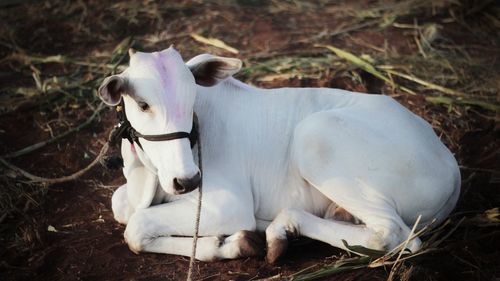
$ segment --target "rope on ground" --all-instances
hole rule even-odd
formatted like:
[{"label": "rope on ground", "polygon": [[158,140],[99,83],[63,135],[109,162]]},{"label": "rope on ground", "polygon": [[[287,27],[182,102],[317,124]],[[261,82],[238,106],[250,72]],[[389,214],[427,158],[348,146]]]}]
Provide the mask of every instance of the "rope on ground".
[{"label": "rope on ground", "polygon": [[53,178],[47,178],[34,175],[14,165],[6,160],[2,157],[0,157],[0,163],[12,170],[25,177],[33,182],[49,185],[71,181],[76,180],[95,166],[103,160],[109,149],[109,147],[112,141],[112,137],[115,133],[116,127],[112,129],[109,135],[108,140],[102,147],[99,153],[93,161],[88,165],[84,168],[70,175],[61,177]]},{"label": "rope on ground", "polygon": [[92,122],[105,107],[103,102],[98,107],[88,119],[83,123],[79,125],[48,140],[39,142],[16,151],[7,154],[1,157],[4,159],[7,158],[14,158],[34,151],[49,144],[53,143],[58,140],[74,132],[78,132],[78,131],[92,123]]},{"label": "rope on ground", "polygon": [[99,154],[89,165],[82,169],[70,175],[56,178],[47,178],[34,175],[10,163],[3,158],[0,158],[0,162],[7,167],[12,170],[27,178],[33,182],[38,182],[49,185],[59,183],[75,180],[84,174],[91,169],[98,163],[100,163],[101,159],[105,156],[109,148],[109,144],[108,142],[103,145]]}]

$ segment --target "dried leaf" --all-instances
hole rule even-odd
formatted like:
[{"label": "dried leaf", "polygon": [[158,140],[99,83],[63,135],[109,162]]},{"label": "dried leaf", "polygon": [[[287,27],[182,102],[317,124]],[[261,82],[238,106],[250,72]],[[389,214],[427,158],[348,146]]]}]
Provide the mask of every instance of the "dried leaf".
[{"label": "dried leaf", "polygon": [[257,81],[262,82],[270,82],[276,80],[286,80],[297,77],[297,74],[291,73],[285,73],[281,74],[272,74],[263,76],[258,78]]},{"label": "dried leaf", "polygon": [[239,52],[238,50],[228,45],[222,41],[218,39],[214,38],[207,38],[197,34],[191,32],[190,36],[197,41],[205,44],[209,45],[226,50],[227,51],[236,54],[240,53]]},{"label": "dried leaf", "polygon": [[38,89],[34,88],[22,87],[18,87],[16,91],[16,94],[19,94],[24,96],[28,98],[34,97],[35,96],[39,94],[40,92]]},{"label": "dried leaf", "polygon": [[455,96],[466,97],[468,96],[464,93],[451,89],[429,82],[423,80],[414,76],[405,74],[394,70],[391,70],[387,69],[386,72],[411,81],[417,83],[426,87],[430,89],[433,89],[444,93],[450,95]]},{"label": "dried leaf", "polygon": [[497,207],[495,208],[493,208],[486,211],[485,212],[484,214],[486,219],[491,222],[498,223],[500,222],[500,217],[499,208]]},{"label": "dried leaf", "polygon": [[489,209],[484,212],[473,217],[468,220],[468,223],[477,226],[484,227],[495,226],[500,224],[500,217],[499,208],[497,207],[495,208]]},{"label": "dried leaf", "polygon": [[58,232],[58,231],[54,226],[50,225],[49,225],[47,229],[47,231],[52,232]]}]

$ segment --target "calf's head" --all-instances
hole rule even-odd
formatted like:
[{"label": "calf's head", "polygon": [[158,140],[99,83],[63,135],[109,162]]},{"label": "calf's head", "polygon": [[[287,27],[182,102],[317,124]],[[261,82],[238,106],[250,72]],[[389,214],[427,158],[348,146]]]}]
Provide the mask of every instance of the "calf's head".
[{"label": "calf's head", "polygon": [[[100,97],[107,105],[116,106],[123,99],[127,117],[133,127],[143,135],[152,135],[167,134],[177,132],[190,132],[192,128],[194,103],[200,85],[207,87],[213,86],[237,72],[241,67],[241,61],[237,59],[219,57],[206,54],[196,56],[185,64],[178,52],[171,47],[160,52],[148,53],[129,51],[130,59],[129,67],[122,73],[105,78],[98,91]],[[158,177],[163,190],[170,194],[178,194],[190,192],[198,186],[201,179],[199,169],[194,161],[189,141],[185,138],[166,141],[150,141],[140,138],[140,142],[144,153]]]}]

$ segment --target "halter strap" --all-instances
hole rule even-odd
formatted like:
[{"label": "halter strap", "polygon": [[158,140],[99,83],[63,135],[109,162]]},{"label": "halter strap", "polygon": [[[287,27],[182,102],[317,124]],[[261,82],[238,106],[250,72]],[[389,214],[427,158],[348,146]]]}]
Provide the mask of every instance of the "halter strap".
[{"label": "halter strap", "polygon": [[122,139],[127,139],[132,145],[135,141],[142,150],[142,146],[139,140],[140,137],[149,141],[167,141],[184,138],[188,138],[192,149],[195,146],[199,136],[198,131],[198,120],[196,114],[193,115],[193,120],[192,129],[190,133],[184,132],[177,132],[165,134],[151,135],[145,135],[140,133],[134,128],[132,126],[127,118],[125,111],[125,105],[123,99],[122,99],[119,105],[116,106],[116,110],[119,121],[116,132],[112,137],[112,141],[116,141],[121,138]]}]

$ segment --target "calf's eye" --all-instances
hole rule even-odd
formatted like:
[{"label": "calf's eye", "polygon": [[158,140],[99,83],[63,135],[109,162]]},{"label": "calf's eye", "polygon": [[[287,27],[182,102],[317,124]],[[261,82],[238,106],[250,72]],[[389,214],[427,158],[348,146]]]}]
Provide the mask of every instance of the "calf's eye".
[{"label": "calf's eye", "polygon": [[146,111],[149,110],[150,107],[149,106],[146,102],[138,101],[140,102],[137,102],[138,105],[142,111]]}]

